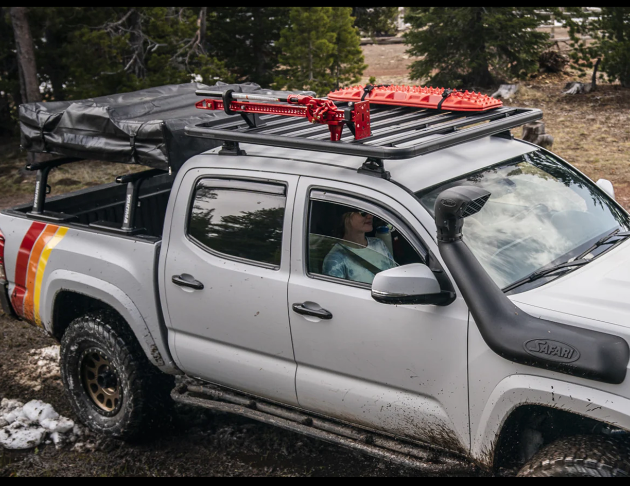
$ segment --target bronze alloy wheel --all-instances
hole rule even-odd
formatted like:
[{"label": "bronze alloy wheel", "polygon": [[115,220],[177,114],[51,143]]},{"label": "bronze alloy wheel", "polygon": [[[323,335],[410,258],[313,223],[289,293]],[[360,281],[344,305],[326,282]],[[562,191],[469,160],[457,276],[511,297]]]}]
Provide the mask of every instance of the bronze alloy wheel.
[{"label": "bronze alloy wheel", "polygon": [[97,349],[90,349],[85,351],[81,360],[80,371],[83,384],[86,391],[94,404],[104,415],[111,416],[115,415],[120,409],[122,402],[122,392],[118,375],[109,358],[101,351]]}]

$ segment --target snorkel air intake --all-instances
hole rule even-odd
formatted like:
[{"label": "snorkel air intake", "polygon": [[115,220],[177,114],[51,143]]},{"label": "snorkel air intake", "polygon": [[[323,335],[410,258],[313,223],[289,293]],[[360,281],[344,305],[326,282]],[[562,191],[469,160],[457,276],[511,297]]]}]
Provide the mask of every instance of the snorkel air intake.
[{"label": "snorkel air intake", "polygon": [[621,384],[625,379],[630,358],[630,348],[624,338],[532,317],[517,307],[494,282],[462,239],[464,219],[479,212],[491,196],[490,192],[471,186],[462,186],[445,190],[436,198],[435,215],[438,232],[438,245],[441,254],[452,274],[487,345],[498,355],[513,362],[607,383]]}]

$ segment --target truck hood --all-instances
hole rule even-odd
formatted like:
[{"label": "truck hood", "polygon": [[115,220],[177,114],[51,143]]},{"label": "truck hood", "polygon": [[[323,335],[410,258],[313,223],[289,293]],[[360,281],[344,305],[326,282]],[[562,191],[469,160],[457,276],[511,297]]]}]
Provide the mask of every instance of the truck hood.
[{"label": "truck hood", "polygon": [[511,300],[517,304],[521,303],[566,314],[623,326],[630,328],[630,239],[594,260],[585,266],[536,289],[512,296]]}]

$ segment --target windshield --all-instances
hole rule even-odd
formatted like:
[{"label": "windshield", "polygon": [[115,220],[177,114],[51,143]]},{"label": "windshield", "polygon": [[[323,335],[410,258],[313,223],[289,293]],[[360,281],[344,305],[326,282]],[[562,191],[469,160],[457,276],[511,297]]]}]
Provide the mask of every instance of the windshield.
[{"label": "windshield", "polygon": [[418,193],[424,207],[433,215],[436,198],[444,190],[455,186],[473,185],[489,191],[492,195],[483,209],[477,214],[466,219],[464,226],[464,240],[480,262],[499,286],[504,288],[551,264],[562,263],[577,256],[600,238],[618,229],[625,231],[630,228],[629,216],[623,211],[594,184],[548,153],[534,152],[430,190]]}]

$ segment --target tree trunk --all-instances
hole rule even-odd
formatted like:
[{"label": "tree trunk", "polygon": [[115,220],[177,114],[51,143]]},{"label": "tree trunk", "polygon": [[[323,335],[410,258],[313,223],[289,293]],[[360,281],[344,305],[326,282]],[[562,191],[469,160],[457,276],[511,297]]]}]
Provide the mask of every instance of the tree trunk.
[{"label": "tree trunk", "polygon": [[591,91],[595,91],[597,88],[597,76],[599,67],[601,62],[601,58],[598,58],[596,61],[593,72],[592,79],[591,87]]},{"label": "tree trunk", "polygon": [[200,11],[199,19],[200,39],[200,43],[205,52],[206,50],[206,41],[207,19],[207,7],[202,7]]},{"label": "tree trunk", "polygon": [[26,7],[11,7],[10,13],[15,37],[21,90],[22,98],[23,102],[28,103],[41,101],[41,94],[39,90],[39,82],[37,76],[34,45],[33,40],[28,22]]},{"label": "tree trunk", "polygon": [[142,26],[142,21],[138,11],[133,11],[130,18],[131,29],[130,30],[130,42],[134,55],[135,61],[133,65],[133,72],[138,79],[144,79],[146,72],[144,60],[144,38]]},{"label": "tree trunk", "polygon": [[253,23],[254,23],[252,35],[255,64],[254,70],[255,80],[257,83],[262,84],[262,80],[267,77],[265,43],[264,41],[265,37],[265,33],[259,26],[263,19],[264,13],[260,7],[252,8],[253,16]]},{"label": "tree trunk", "polygon": [[479,30],[479,34],[481,38],[477,46],[476,53],[473,54],[476,58],[471,70],[469,82],[474,86],[487,87],[494,84],[494,79],[489,70],[489,65],[487,47],[485,42],[484,21],[484,7],[475,7],[477,11],[474,17],[475,28]]},{"label": "tree trunk", "polygon": [[310,38],[309,39],[308,55],[309,65],[309,80],[312,81],[314,77],[313,74],[313,53],[312,42]]}]

